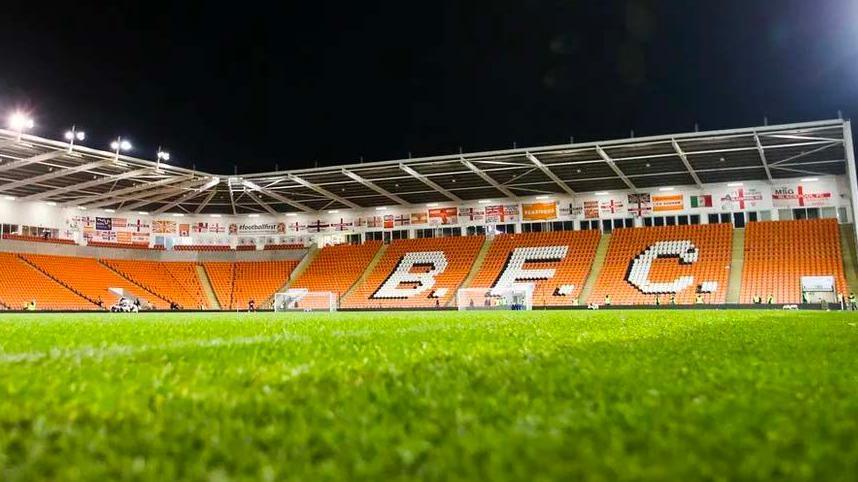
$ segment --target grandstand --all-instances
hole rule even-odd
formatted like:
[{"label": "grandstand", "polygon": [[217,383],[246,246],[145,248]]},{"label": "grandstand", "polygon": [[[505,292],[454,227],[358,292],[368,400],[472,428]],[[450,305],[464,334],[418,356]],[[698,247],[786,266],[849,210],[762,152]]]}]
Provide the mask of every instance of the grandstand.
[{"label": "grandstand", "polygon": [[849,121],[828,121],[443,156],[223,177],[10,131],[0,131],[0,260],[5,275],[0,281],[0,309],[18,310],[34,299],[43,310],[100,310],[115,302],[117,289],[156,308],[245,310],[250,302],[268,309],[275,294],[288,288],[331,293],[341,309],[454,309],[459,289],[502,289],[521,284],[533,286],[533,307],[568,308],[610,300],[613,306],[669,304],[686,305],[752,304],[758,297],[775,299],[775,305],[800,303],[813,290],[812,299],[834,301],[856,289],[854,201],[858,197]]}]

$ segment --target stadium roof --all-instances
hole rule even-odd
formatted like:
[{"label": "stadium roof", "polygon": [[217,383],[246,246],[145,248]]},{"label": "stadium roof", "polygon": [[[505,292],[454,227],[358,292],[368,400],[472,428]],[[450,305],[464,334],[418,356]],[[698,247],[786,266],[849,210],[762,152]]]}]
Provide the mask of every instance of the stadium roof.
[{"label": "stadium roof", "polygon": [[260,212],[276,213],[395,205],[414,205],[432,202],[464,202],[489,198],[513,198],[549,194],[571,194],[620,189],[649,190],[657,187],[785,178],[813,175],[841,175],[846,173],[845,124],[841,119],[817,122],[636,138],[607,141],[481,152],[231,176],[200,172],[80,146],[69,149],[70,144],[0,129],[0,196],[12,196],[20,200],[54,202],[59,205],[120,209],[154,213],[169,212],[237,214]]}]

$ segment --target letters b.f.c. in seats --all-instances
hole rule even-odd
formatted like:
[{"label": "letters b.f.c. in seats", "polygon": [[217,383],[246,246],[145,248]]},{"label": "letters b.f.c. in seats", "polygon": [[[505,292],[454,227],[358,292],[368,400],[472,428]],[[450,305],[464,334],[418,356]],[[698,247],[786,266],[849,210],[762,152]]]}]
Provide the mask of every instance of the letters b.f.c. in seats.
[{"label": "letters b.f.c. in seats", "polygon": [[600,233],[596,230],[536,233],[510,234],[496,236],[480,269],[470,284],[471,288],[491,288],[501,290],[516,284],[529,283],[534,287],[533,304],[537,306],[572,306],[579,295],[590,270],[600,238]]},{"label": "letters b.f.c. in seats", "polygon": [[360,285],[341,301],[341,306],[345,308],[412,308],[446,306],[455,295],[470,270],[485,239],[483,236],[459,237],[397,240],[390,244],[375,268]]},{"label": "letters b.f.c. in seats", "polygon": [[614,231],[603,268],[588,303],[603,303],[607,295],[614,304],[653,305],[657,296],[661,296],[662,302],[667,302],[667,297],[674,295],[676,304],[693,304],[700,295],[705,303],[725,303],[731,258],[732,228],[730,224],[703,225],[621,229]]}]

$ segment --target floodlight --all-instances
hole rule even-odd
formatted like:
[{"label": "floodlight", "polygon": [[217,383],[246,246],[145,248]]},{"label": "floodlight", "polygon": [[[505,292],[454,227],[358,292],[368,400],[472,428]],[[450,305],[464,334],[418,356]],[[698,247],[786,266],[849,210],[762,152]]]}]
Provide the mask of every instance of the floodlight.
[{"label": "floodlight", "polygon": [[34,122],[32,118],[23,113],[19,112],[15,112],[10,115],[8,120],[8,124],[11,129],[20,132],[24,130],[32,129],[34,126]]}]

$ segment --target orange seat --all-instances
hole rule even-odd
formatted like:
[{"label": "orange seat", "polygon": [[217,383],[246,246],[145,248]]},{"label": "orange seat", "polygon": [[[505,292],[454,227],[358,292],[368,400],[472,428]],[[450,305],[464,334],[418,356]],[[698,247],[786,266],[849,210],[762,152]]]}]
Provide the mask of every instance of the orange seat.
[{"label": "orange seat", "polygon": [[[712,224],[706,225],[674,226],[618,229],[613,232],[604,264],[588,303],[602,303],[609,294],[614,305],[630,304],[651,305],[655,303],[655,295],[646,293],[628,281],[630,265],[636,257],[657,242],[687,240],[692,242],[698,250],[699,258],[695,263],[682,264],[675,258],[659,258],[654,261],[649,273],[649,279],[655,282],[667,283],[684,276],[694,276],[694,283],[675,295],[677,304],[691,304],[695,302],[697,293],[696,287],[703,282],[717,282],[717,290],[702,295],[706,303],[725,303],[732,247],[732,224]],[[667,296],[661,295],[661,303],[668,304]]]},{"label": "orange seat", "polygon": [[[468,274],[485,239],[482,235],[469,237],[455,237],[396,240],[391,243],[375,268],[361,284],[341,300],[341,306],[345,308],[427,308],[437,306],[446,306],[453,298]],[[372,298],[376,292],[393,272],[407,253],[429,252],[430,251],[443,251],[448,264],[444,272],[437,275],[432,290],[428,290],[405,299],[388,299]],[[438,297],[433,297],[433,292]]]},{"label": "orange seat", "polygon": [[[534,282],[533,306],[555,306],[572,305],[574,300],[579,296],[590,270],[600,238],[600,232],[596,230],[571,231],[498,235],[494,239],[487,255],[479,271],[471,282],[469,288],[486,288],[493,287],[502,273],[510,256],[516,248],[531,247],[564,246],[567,251],[565,257],[559,261],[527,263],[524,269],[555,269],[554,276],[548,280],[542,280]],[[561,294],[557,289],[564,285],[570,285],[575,288],[568,294]]]},{"label": "orange seat", "polygon": [[801,303],[801,276],[834,276],[835,289],[844,294],[848,288],[845,280],[839,234],[839,227],[835,219],[815,220],[754,222],[748,224],[745,233],[744,262],[740,303],[752,303],[755,296],[767,299],[771,294],[777,303],[792,304]]}]

